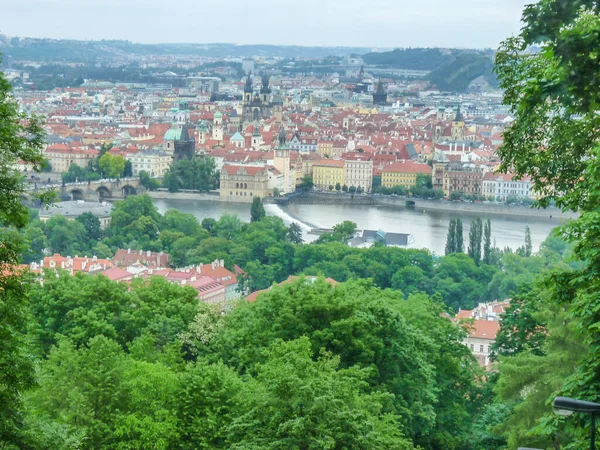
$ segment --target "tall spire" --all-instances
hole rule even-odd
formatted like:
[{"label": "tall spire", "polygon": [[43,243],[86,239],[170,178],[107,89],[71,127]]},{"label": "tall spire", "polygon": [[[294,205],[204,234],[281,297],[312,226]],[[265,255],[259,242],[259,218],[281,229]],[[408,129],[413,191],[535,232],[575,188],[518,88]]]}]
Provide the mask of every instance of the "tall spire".
[{"label": "tall spire", "polygon": [[253,91],[253,87],[251,75],[251,70],[248,74],[245,85],[244,92],[247,93],[252,93]]},{"label": "tall spire", "polygon": [[279,139],[279,144],[280,146],[284,146],[286,143],[286,137],[285,128],[282,126],[280,130],[279,136],[278,141]]},{"label": "tall spire", "polygon": [[380,77],[378,84],[376,93],[379,95],[383,95],[384,93],[383,83],[382,82]]},{"label": "tall spire", "polygon": [[464,121],[464,117],[461,112],[460,109],[460,102],[459,104],[458,102],[456,115],[454,121],[457,122],[462,122]]},{"label": "tall spire", "polygon": [[269,78],[270,78],[267,74],[263,74],[261,78],[262,82],[261,93],[266,94],[267,94],[271,93],[271,90],[269,86]]}]

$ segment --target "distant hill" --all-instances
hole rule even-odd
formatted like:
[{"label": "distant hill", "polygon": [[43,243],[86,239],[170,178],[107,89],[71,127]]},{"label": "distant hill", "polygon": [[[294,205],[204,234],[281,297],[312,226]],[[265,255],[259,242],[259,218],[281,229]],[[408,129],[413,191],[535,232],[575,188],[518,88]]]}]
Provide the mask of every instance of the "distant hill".
[{"label": "distant hill", "polygon": [[459,92],[467,90],[469,82],[482,75],[492,87],[497,87],[497,81],[492,71],[493,67],[493,51],[428,48],[410,48],[378,53],[368,53],[362,56],[365,63],[379,66],[413,70],[429,70],[428,80],[441,90]]},{"label": "distant hill", "polygon": [[429,81],[439,89],[443,91],[461,92],[466,91],[471,81],[478,77],[483,76],[491,87],[498,87],[498,82],[493,70],[494,63],[492,57],[480,52],[475,53],[465,53],[457,55],[453,60],[442,65],[431,72],[428,76]]},{"label": "distant hill", "polygon": [[342,56],[365,53],[366,48],[354,47],[312,47],[273,45],[239,45],[224,43],[194,44],[142,44],[119,40],[88,41],[26,38],[10,38],[0,35],[0,53],[11,54],[14,60],[32,60],[42,62],[64,61],[77,62],[110,61],[120,56],[133,55],[174,55],[183,56],[188,55],[212,57],[248,57],[252,56],[283,57],[311,57],[318,58],[333,55]]},{"label": "distant hill", "polygon": [[454,58],[450,51],[444,51],[438,48],[409,48],[407,49],[397,49],[387,52],[374,52],[363,55],[363,59],[366,64],[413,70],[433,70],[440,66],[453,60]]}]

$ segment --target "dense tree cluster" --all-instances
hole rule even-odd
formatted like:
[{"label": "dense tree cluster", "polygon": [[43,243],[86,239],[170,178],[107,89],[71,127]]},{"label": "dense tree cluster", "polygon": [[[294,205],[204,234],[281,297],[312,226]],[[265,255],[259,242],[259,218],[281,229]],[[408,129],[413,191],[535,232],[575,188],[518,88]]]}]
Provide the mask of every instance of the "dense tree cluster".
[{"label": "dense tree cluster", "polygon": [[165,174],[163,180],[163,186],[167,188],[171,192],[176,192],[182,189],[186,189],[202,191],[207,191],[212,190],[218,187],[219,179],[219,174],[213,157],[208,157],[194,158],[190,161],[184,160],[173,162]]}]

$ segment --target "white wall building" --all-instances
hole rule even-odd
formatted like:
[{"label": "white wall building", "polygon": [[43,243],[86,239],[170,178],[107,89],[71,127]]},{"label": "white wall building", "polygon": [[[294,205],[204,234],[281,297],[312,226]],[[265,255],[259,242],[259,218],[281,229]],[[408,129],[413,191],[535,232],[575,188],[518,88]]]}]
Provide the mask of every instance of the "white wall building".
[{"label": "white wall building", "polygon": [[502,201],[506,201],[509,196],[524,198],[532,198],[532,183],[529,177],[524,178],[520,180],[514,179],[512,174],[502,174],[489,172],[484,175],[483,184],[483,195],[487,196],[491,196]]}]

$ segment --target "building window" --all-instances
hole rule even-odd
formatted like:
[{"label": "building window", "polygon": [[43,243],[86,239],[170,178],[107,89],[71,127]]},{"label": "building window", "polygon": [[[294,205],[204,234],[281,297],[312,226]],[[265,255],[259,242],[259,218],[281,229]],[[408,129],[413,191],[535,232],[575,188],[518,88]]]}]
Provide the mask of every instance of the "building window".
[{"label": "building window", "polygon": [[479,350],[482,354],[484,351],[484,345],[480,345],[480,348]]},{"label": "building window", "polygon": [[470,344],[470,347],[471,351],[474,351],[474,344]]}]

